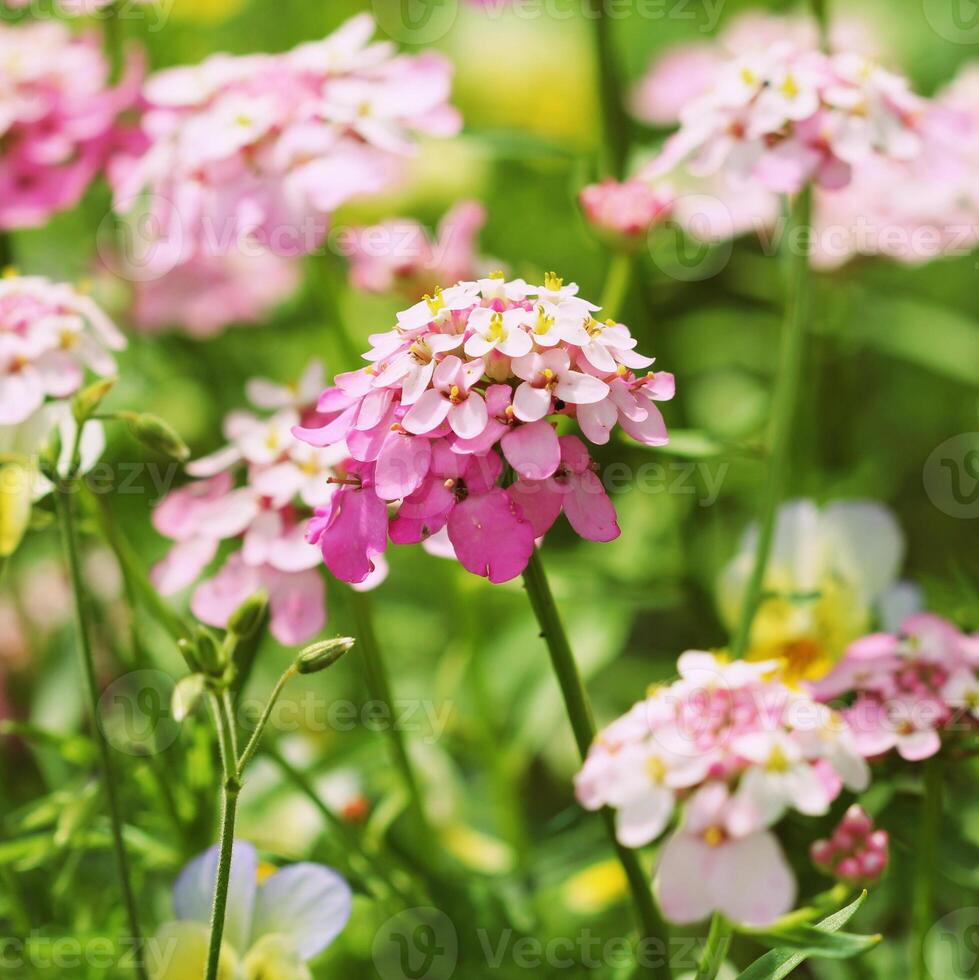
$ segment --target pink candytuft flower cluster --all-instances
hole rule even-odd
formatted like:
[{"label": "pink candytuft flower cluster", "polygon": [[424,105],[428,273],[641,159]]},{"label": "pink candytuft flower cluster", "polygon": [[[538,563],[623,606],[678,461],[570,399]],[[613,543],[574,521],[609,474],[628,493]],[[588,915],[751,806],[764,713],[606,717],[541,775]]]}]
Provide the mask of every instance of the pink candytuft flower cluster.
[{"label": "pink candytuft flower cluster", "polygon": [[190,262],[181,264],[163,276],[134,283],[132,317],[135,325],[141,332],[154,333],[170,328],[180,329],[190,335],[201,338],[212,337],[231,325],[249,325],[262,323],[274,309],[293,294],[301,283],[301,268],[298,260],[278,255],[264,249],[250,251],[233,251],[225,255],[200,255]]},{"label": "pink candytuft flower cluster", "polygon": [[49,399],[59,400],[71,397],[82,387],[88,370],[102,378],[116,374],[116,364],[111,352],[125,348],[125,339],[109,318],[92,299],[69,284],[55,283],[43,277],[22,277],[14,275],[0,278],[0,425],[11,426],[25,422]]},{"label": "pink candytuft flower cluster", "polygon": [[575,782],[577,798],[589,810],[614,807],[617,837],[624,846],[641,847],[661,836],[681,809],[676,829],[662,847],[653,887],[666,917],[678,923],[696,923],[717,910],[740,924],[766,925],[793,907],[797,884],[771,828],[792,808],[806,815],[824,815],[844,785],[857,792],[868,786],[869,771],[842,719],[826,707],[771,677],[776,663],[726,662],[708,653],[686,652],[678,659],[679,681],[657,689],[598,735]]},{"label": "pink candytuft flower cluster", "polygon": [[672,210],[674,195],[668,187],[662,186],[655,187],[642,180],[632,179],[620,182],[609,177],[599,183],[588,185],[581,191],[579,200],[587,219],[599,231],[621,239],[630,240],[641,238],[655,225],[669,216]]},{"label": "pink candytuft flower cluster", "polygon": [[873,820],[858,804],[853,804],[846,812],[829,839],[818,840],[811,846],[810,855],[813,864],[821,871],[853,887],[867,887],[878,882],[886,869],[889,858],[889,835],[883,829],[876,829]]},{"label": "pink candytuft flower cluster", "polygon": [[400,159],[414,151],[418,135],[450,136],[459,131],[460,117],[448,104],[451,64],[437,53],[396,56],[391,43],[370,43],[376,26],[370,14],[356,16],[323,41],[307,43],[283,54],[215,55],[196,66],[170,69],[151,76],[142,90],[146,104],[142,127],[146,145],[143,154],[115,161],[113,179],[117,209],[124,212],[144,205],[142,194],[150,191],[149,209],[162,231],[157,247],[147,250],[146,261],[167,269],[202,252],[227,252],[245,238],[254,238],[277,254],[305,254],[321,244],[331,212],[354,196],[381,191],[398,173]]},{"label": "pink candytuft flower cluster", "polygon": [[827,189],[840,189],[851,181],[852,168],[876,157],[905,161],[918,157],[924,143],[922,126],[930,103],[912,92],[906,80],[858,54],[829,55],[784,41],[758,51],[735,58],[719,69],[709,91],[686,106],[681,115],[681,127],[646,171],[647,177],[661,176],[686,161],[691,173],[702,176],[723,172],[738,180],[756,179],[773,192],[793,194],[812,181]]},{"label": "pink candytuft flower cluster", "polygon": [[11,25],[0,23],[0,228],[34,227],[42,224],[54,213],[74,206],[123,138],[118,121],[121,112],[135,104],[142,68],[134,62],[117,88],[109,85],[109,69],[97,33],[75,34],[63,24],[51,21]]},{"label": "pink candytuft flower cluster", "polygon": [[435,290],[440,283],[475,279],[486,271],[477,252],[477,236],[487,220],[485,208],[478,201],[461,201],[443,216],[433,240],[423,225],[411,219],[391,219],[375,226],[351,229],[351,240],[343,249],[350,259],[350,282],[355,288],[372,293],[398,292],[415,302]]},{"label": "pink candytuft flower cluster", "polygon": [[941,731],[953,724],[974,724],[979,717],[979,638],[961,633],[953,624],[933,614],[921,613],[905,619],[898,634],[874,633],[852,644],[831,673],[810,687],[814,696],[825,703],[845,698],[853,702],[843,710],[859,751],[868,759],[880,758],[894,749],[906,761],[919,761],[935,755],[941,748]]},{"label": "pink candytuft flower cluster", "polygon": [[[322,385],[322,368],[314,363],[294,387],[281,387],[265,380],[253,380],[247,388],[251,402],[267,413],[233,412],[225,421],[225,435],[230,445],[188,465],[187,471],[198,480],[171,493],[155,508],[153,527],[176,542],[167,556],[153,568],[152,580],[163,595],[172,595],[195,583],[216,556],[222,541],[234,541],[238,546],[226,558],[218,573],[198,584],[191,598],[191,609],[202,622],[224,628],[231,614],[250,596],[264,588],[270,597],[271,633],[285,645],[301,644],[319,632],[326,622],[325,591],[318,551],[305,540],[312,509],[326,505],[337,486],[329,482],[347,458],[343,445],[321,450],[296,442],[290,432],[298,424],[313,425],[323,421],[312,406]],[[385,575],[382,565],[365,587],[374,585]]]},{"label": "pink candytuft flower cluster", "polygon": [[316,515],[310,526],[310,540],[319,545],[331,573],[348,582],[364,581],[389,542],[414,544],[438,534],[443,547],[472,572],[503,583],[525,570],[536,542],[563,512],[575,531],[585,539],[608,542],[620,534],[613,508],[586,447],[576,435],[557,435],[556,422],[573,418],[587,439],[596,444],[606,444],[616,423],[644,445],[664,445],[668,437],[656,401],[672,398],[675,383],[670,373],[643,373],[653,362],[635,351],[636,343],[625,324],[595,319],[598,307],[577,295],[578,287],[550,274],[540,286],[496,276],[439,290],[400,314],[395,329],[372,336],[368,367],[338,377],[316,406],[326,424],[297,427],[295,436],[316,447],[349,447],[348,481]]}]

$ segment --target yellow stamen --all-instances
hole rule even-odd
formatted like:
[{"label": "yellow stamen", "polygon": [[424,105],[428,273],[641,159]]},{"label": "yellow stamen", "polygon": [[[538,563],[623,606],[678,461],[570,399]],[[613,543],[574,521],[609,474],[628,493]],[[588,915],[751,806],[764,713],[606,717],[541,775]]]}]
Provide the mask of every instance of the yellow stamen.
[{"label": "yellow stamen", "polygon": [[461,393],[459,386],[456,385],[452,385],[450,391],[450,399],[456,402],[459,398]]},{"label": "yellow stamen", "polygon": [[545,380],[549,382],[554,379],[554,374],[553,370],[549,368],[545,368],[541,373]]},{"label": "yellow stamen", "polygon": [[433,315],[437,314],[444,308],[445,304],[441,288],[437,286],[433,295],[425,294],[423,298]]},{"label": "yellow stamen", "polygon": [[781,86],[781,91],[784,96],[789,99],[795,99],[800,93],[800,89],[793,75],[787,74]]},{"label": "yellow stamen", "polygon": [[619,364],[616,369],[616,373],[620,376],[622,376],[626,374],[628,370],[625,365]]},{"label": "yellow stamen", "polygon": [[741,69],[740,75],[742,80],[746,85],[751,86],[757,85],[758,81],[757,75],[749,68],[746,66]]},{"label": "yellow stamen", "polygon": [[488,278],[492,279],[501,280],[505,281],[506,275],[502,270],[497,270],[489,274]]},{"label": "yellow stamen", "polygon": [[667,767],[659,757],[653,756],[646,761],[646,771],[651,781],[658,784],[663,782],[667,771]]},{"label": "yellow stamen", "polygon": [[703,835],[704,841],[711,847],[716,847],[723,843],[725,836],[724,832],[721,827],[713,826],[707,829]]},{"label": "yellow stamen", "polygon": [[547,290],[552,291],[559,291],[563,285],[563,278],[559,277],[554,271],[545,274],[544,279],[544,285]]},{"label": "yellow stamen", "polygon": [[502,313],[496,312],[492,315],[487,337],[490,340],[499,340],[503,338],[504,334],[504,322]]},{"label": "yellow stamen", "polygon": [[771,772],[780,773],[786,772],[790,767],[789,762],[784,752],[781,747],[776,745],[773,749],[766,763],[766,769]]}]

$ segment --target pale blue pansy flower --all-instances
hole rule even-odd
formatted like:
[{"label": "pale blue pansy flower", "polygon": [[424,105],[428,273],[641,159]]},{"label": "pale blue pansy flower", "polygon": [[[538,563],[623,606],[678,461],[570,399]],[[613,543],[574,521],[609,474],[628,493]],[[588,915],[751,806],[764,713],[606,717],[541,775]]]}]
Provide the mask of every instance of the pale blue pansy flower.
[{"label": "pale blue pansy flower", "polygon": [[[219,980],[310,980],[311,974],[306,964],[328,947],[344,928],[351,914],[352,893],[348,884],[336,871],[322,865],[304,863],[288,866],[265,877],[256,852],[248,843],[234,843]],[[148,951],[147,962],[153,980],[186,980],[204,975],[219,849],[215,846],[190,862],[181,872],[173,889],[174,921],[160,928]]]}]

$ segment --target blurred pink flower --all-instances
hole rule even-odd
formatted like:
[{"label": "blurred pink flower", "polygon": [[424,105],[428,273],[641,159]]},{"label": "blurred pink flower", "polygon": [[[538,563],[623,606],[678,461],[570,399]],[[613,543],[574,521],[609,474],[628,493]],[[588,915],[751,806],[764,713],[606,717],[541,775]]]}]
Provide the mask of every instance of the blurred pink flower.
[{"label": "blurred pink flower", "polygon": [[324,40],[304,44],[283,54],[213,55],[199,65],[166,70],[151,76],[144,87],[143,152],[116,158],[112,171],[116,210],[135,213],[145,206],[161,233],[144,255],[148,265],[167,271],[197,253],[224,254],[252,239],[281,256],[311,253],[322,242],[332,211],[354,196],[378,192],[388,185],[402,158],[414,151],[418,135],[451,136],[461,127],[458,113],[448,105],[452,65],[440,54],[397,55],[388,42],[369,43],[376,26],[370,14],[356,16]]},{"label": "blurred pink flower", "polygon": [[790,909],[795,898],[795,881],[771,829],[790,809],[809,815],[824,815],[844,785],[859,792],[869,783],[869,771],[841,717],[773,676],[774,663],[727,662],[709,653],[688,650],[678,660],[679,681],[658,688],[598,734],[575,781],[577,798],[589,810],[614,807],[617,839],[626,847],[642,847],[663,835],[678,808],[683,808],[679,828],[662,846],[654,886],[665,916],[681,924],[700,921],[716,910],[741,923],[763,926]]},{"label": "blurred pink flower", "polygon": [[[435,547],[444,555],[451,550],[466,569],[496,582],[508,581],[526,569],[536,536],[545,533],[562,509],[577,532],[593,540],[608,541],[620,534],[614,511],[583,442],[573,437],[557,440],[554,416],[590,418],[581,428],[592,441],[605,444],[616,421],[640,441],[659,446],[668,440],[656,402],[673,396],[672,375],[635,375],[653,362],[635,352],[636,342],[624,324],[594,319],[595,305],[577,296],[578,287],[551,274],[539,285],[496,277],[460,283],[436,292],[399,314],[396,329],[371,336],[366,368],[338,376],[318,401],[319,422],[295,428],[295,436],[318,448],[346,446],[356,463],[346,463],[347,480],[327,506],[320,507],[310,527],[310,540],[318,544],[332,573],[347,581],[360,582],[370,575],[389,538],[397,543],[421,542],[445,531]],[[509,490],[504,475],[505,461],[520,478]]]},{"label": "blurred pink flower", "polygon": [[674,195],[668,187],[651,185],[642,180],[632,179],[621,182],[608,178],[599,183],[588,185],[581,191],[579,199],[587,219],[600,231],[626,239],[641,238],[655,225],[671,213]]},{"label": "blurred pink flower", "polygon": [[68,399],[82,387],[88,370],[101,377],[114,375],[117,366],[111,352],[125,348],[125,339],[94,301],[68,284],[59,284],[42,277],[14,276],[0,278],[0,426],[13,426],[25,422],[37,413],[47,399]]},{"label": "blurred pink flower", "polygon": [[172,327],[199,338],[212,337],[230,325],[261,323],[281,303],[294,293],[301,280],[301,270],[296,260],[277,255],[264,249],[257,249],[251,252],[234,250],[224,255],[199,254],[158,278],[136,282],[132,315],[135,326],[144,332],[155,332]]},{"label": "blurred pink flower", "polygon": [[919,761],[937,754],[941,747],[941,731],[950,724],[973,723],[973,698],[979,698],[978,663],[974,641],[945,619],[928,613],[917,613],[904,620],[898,633],[875,633],[853,642],[833,671],[810,687],[814,696],[825,703],[845,697],[855,700],[843,710],[861,753],[868,758],[882,757],[894,749],[906,761]]},{"label": "blurred pink flower", "polygon": [[118,126],[119,114],[136,103],[143,66],[133,60],[118,87],[109,86],[109,70],[97,33],[74,34],[62,23],[47,21],[12,25],[0,23],[0,65],[4,65],[0,89],[0,228],[34,227],[44,223],[52,214],[74,206],[123,138]]},{"label": "blurred pink flower", "polygon": [[[226,540],[237,544],[215,576],[199,582],[191,598],[191,608],[200,621],[222,628],[240,603],[262,588],[269,594],[272,634],[284,645],[297,645],[316,635],[326,623],[325,587],[318,569],[320,554],[306,539],[316,528],[309,518],[314,508],[328,507],[338,494],[333,478],[342,472],[348,452],[341,444],[328,449],[313,448],[294,439],[290,431],[300,424],[315,424],[323,420],[312,405],[322,384],[322,368],[314,363],[294,386],[284,387],[260,378],[248,384],[249,397],[260,407],[273,410],[271,417],[233,411],[224,422],[228,446],[188,465],[187,470],[197,480],[170,493],[156,508],[152,520],[157,531],[175,542],[167,556],[152,569],[153,582],[163,595],[173,595],[198,581]],[[369,580],[365,574],[365,587],[371,587],[385,576],[382,565]]]},{"label": "blurred pink flower", "polygon": [[445,214],[433,240],[423,225],[410,219],[392,219],[375,226],[352,229],[350,281],[355,288],[373,293],[398,292],[415,302],[441,285],[476,278],[484,271],[484,263],[477,255],[476,239],[486,220],[485,208],[476,201],[462,201]]},{"label": "blurred pink flower", "polygon": [[929,103],[911,92],[906,80],[853,53],[829,56],[784,41],[725,63],[718,71],[710,90],[684,108],[679,131],[668,140],[661,154],[644,170],[644,177],[654,179],[685,165],[695,177],[724,172],[742,183],[754,179],[774,193],[795,193],[811,181],[830,190],[845,187],[851,179],[852,168],[876,157],[902,161],[914,159],[924,147],[923,119]]}]

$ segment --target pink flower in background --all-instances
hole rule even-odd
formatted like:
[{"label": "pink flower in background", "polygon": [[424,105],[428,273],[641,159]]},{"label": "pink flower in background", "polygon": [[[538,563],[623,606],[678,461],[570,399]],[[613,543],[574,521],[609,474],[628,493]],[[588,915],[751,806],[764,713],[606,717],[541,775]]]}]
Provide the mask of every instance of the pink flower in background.
[{"label": "pink flower in background", "polygon": [[56,21],[0,24],[0,63],[3,77],[0,86],[0,228],[34,227],[44,223],[52,214],[73,207],[123,139],[118,124],[119,115],[136,102],[142,71],[141,65],[133,61],[118,87],[109,87],[109,68],[97,33],[76,34]]},{"label": "pink flower in background", "polygon": [[889,836],[885,830],[876,829],[872,819],[858,804],[849,807],[830,838],[816,841],[811,847],[810,856],[815,866],[821,871],[853,887],[863,888],[878,883],[886,869],[889,859]]},{"label": "pink flower in background", "polygon": [[79,292],[72,285],[54,283],[43,277],[15,277],[0,278],[0,426],[13,426],[28,421],[48,399],[59,400],[70,398],[84,385],[87,372],[103,377],[115,375],[116,366],[112,352],[125,348],[125,340],[109,318],[90,297]]},{"label": "pink flower in background", "polygon": [[655,179],[684,164],[695,177],[723,173],[740,182],[757,181],[774,193],[795,193],[811,181],[830,190],[847,186],[854,166],[876,158],[904,161],[914,159],[924,146],[922,120],[930,104],[912,93],[906,81],[863,57],[849,53],[829,56],[788,42],[780,42],[729,61],[719,68],[710,89],[683,109],[680,130],[668,140],[661,154],[643,171],[646,178]]},{"label": "pink flower in background", "polygon": [[350,198],[384,190],[421,135],[450,136],[459,131],[459,115],[448,104],[451,64],[439,54],[396,55],[389,42],[370,43],[376,26],[370,14],[356,16],[323,41],[307,43],[283,54],[242,56],[214,55],[197,66],[169,69],[151,76],[144,87],[143,152],[115,159],[112,174],[117,211],[136,214],[146,206],[162,232],[145,257],[149,266],[165,273],[198,253],[225,254],[251,238],[279,255],[300,255],[314,250],[323,239],[331,213]]},{"label": "pink flower in background", "polygon": [[673,195],[668,187],[654,187],[642,180],[634,179],[621,182],[608,178],[600,183],[586,186],[581,192],[579,200],[589,222],[600,231],[627,239],[639,238],[671,213]]},{"label": "pink flower in background", "polygon": [[[659,126],[675,126],[687,105],[710,90],[722,65],[731,58],[748,55],[785,40],[805,49],[818,46],[817,24],[809,17],[779,15],[750,11],[735,16],[719,35],[715,43],[685,43],[668,47],[654,58],[646,73],[634,89],[632,100],[633,114],[642,121]],[[830,30],[830,48],[834,51],[852,51],[871,58],[879,58],[885,53],[880,46],[881,31],[880,26],[847,16],[833,17]]]},{"label": "pink flower in background", "polygon": [[576,532],[591,540],[608,541],[620,534],[613,509],[584,443],[572,436],[557,438],[556,417],[578,418],[587,439],[604,444],[616,422],[641,441],[658,446],[667,440],[665,425],[654,401],[673,397],[672,375],[636,374],[653,362],[635,352],[636,342],[624,324],[594,319],[597,306],[577,296],[578,287],[550,274],[539,287],[497,276],[439,290],[400,314],[395,329],[372,336],[367,368],[339,376],[318,402],[319,424],[296,427],[295,435],[317,449],[345,445],[356,463],[346,465],[347,482],[327,506],[320,507],[310,529],[328,567],[340,578],[357,583],[370,575],[389,538],[399,544],[439,539],[432,547],[442,554],[454,553],[464,567],[495,582],[507,581],[524,571],[535,543],[563,510]]},{"label": "pink flower in background", "polygon": [[906,761],[918,761],[935,755],[941,748],[941,731],[950,724],[971,723],[979,700],[978,660],[974,640],[959,631],[953,624],[933,614],[919,613],[905,619],[898,633],[875,633],[853,643],[830,674],[810,686],[814,696],[827,704],[841,698],[856,698],[850,707],[842,709],[860,751],[866,758],[878,758],[894,750]]},{"label": "pink flower in background", "polygon": [[424,226],[410,219],[393,219],[374,226],[352,230],[350,249],[350,282],[355,288],[372,293],[399,292],[415,302],[442,284],[478,278],[486,269],[486,262],[478,257],[476,239],[486,220],[485,208],[476,201],[462,201],[443,216],[433,239]]},{"label": "pink flower in background", "polygon": [[[316,635],[326,623],[325,586],[319,571],[320,553],[306,539],[316,528],[310,517],[314,508],[329,508],[340,494],[332,479],[340,473],[349,454],[341,442],[327,449],[311,447],[295,440],[290,431],[301,424],[315,424],[323,420],[313,406],[322,381],[322,368],[314,363],[294,386],[284,387],[259,378],[248,385],[249,396],[258,407],[273,410],[272,416],[233,411],[224,422],[228,446],[187,466],[195,481],[170,493],[154,510],[153,523],[158,532],[176,542],[166,557],[153,568],[152,579],[162,594],[171,596],[197,582],[227,540],[237,544],[216,574],[198,584],[191,598],[191,610],[203,622],[222,628],[241,603],[262,588],[269,593],[272,634],[284,645],[297,645]],[[385,576],[382,564],[365,587],[371,587]]]},{"label": "pink flower in background", "polygon": [[792,908],[796,884],[771,829],[790,809],[809,815],[825,814],[844,785],[859,792],[870,782],[867,766],[841,716],[773,677],[774,663],[727,662],[708,653],[690,651],[678,659],[679,681],[658,688],[598,735],[575,782],[579,802],[588,809],[615,808],[617,838],[624,846],[642,847],[661,836],[678,808],[682,810],[678,831],[663,845],[654,885],[666,917],[681,923],[700,921],[716,910],[743,924],[765,925]]},{"label": "pink flower in background", "polygon": [[132,318],[137,328],[149,334],[173,327],[199,339],[214,336],[232,324],[259,324],[295,292],[301,280],[301,270],[296,260],[259,249],[252,252],[235,250],[225,255],[198,255],[158,278],[135,282]]}]

